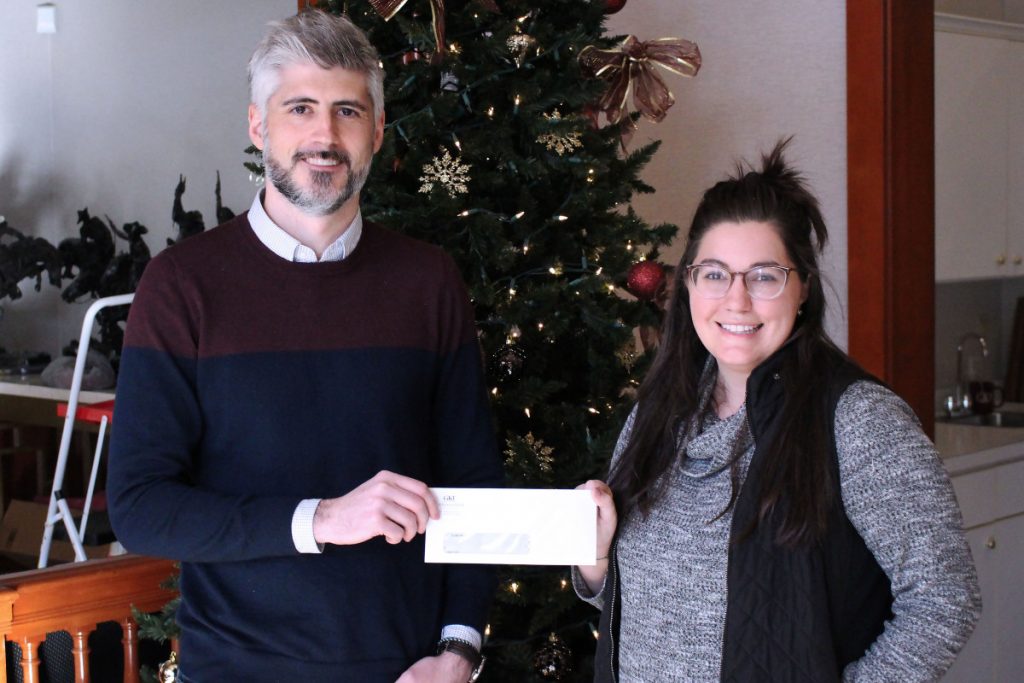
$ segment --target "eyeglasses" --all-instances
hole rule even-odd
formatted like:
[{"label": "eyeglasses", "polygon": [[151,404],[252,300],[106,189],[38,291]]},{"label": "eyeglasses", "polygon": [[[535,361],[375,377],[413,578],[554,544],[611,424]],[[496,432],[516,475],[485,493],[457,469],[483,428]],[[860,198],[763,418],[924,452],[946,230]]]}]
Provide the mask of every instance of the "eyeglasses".
[{"label": "eyeglasses", "polygon": [[751,298],[759,300],[771,300],[780,296],[786,287],[789,273],[796,269],[775,265],[761,266],[740,272],[733,272],[719,266],[710,264],[694,264],[687,267],[687,274],[694,289],[704,298],[716,299],[725,297],[731,287],[734,276],[741,276],[747,292]]}]

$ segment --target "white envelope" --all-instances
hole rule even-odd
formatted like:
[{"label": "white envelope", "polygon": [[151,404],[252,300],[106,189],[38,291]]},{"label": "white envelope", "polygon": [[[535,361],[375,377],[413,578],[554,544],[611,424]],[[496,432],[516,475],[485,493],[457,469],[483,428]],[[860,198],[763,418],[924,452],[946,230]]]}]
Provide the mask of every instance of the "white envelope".
[{"label": "white envelope", "polygon": [[425,562],[527,565],[594,565],[596,561],[596,505],[589,490],[446,488],[432,488],[440,507],[441,515],[439,520],[429,520],[425,536]]}]

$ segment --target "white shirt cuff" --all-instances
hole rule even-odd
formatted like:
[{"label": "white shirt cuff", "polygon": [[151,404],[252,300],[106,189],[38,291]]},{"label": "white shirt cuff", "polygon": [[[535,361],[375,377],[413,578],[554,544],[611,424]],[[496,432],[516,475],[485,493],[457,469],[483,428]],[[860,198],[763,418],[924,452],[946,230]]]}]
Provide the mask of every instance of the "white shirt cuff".
[{"label": "white shirt cuff", "polygon": [[441,635],[441,639],[456,639],[467,642],[480,652],[482,640],[480,633],[474,628],[463,625],[448,625],[443,627]]},{"label": "white shirt cuff", "polygon": [[320,499],[307,499],[301,501],[297,506],[293,514],[291,525],[291,530],[294,546],[299,553],[307,553],[318,554],[323,552],[323,545],[316,542],[313,531],[313,521]]}]

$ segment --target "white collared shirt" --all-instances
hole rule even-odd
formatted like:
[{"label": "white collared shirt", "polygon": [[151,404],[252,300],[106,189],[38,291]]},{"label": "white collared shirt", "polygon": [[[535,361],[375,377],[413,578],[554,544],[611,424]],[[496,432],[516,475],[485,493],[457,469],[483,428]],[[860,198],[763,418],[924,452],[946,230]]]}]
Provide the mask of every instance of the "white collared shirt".
[{"label": "white collared shirt", "polygon": [[254,199],[249,211],[248,220],[255,234],[264,245],[280,257],[293,262],[306,263],[341,261],[351,254],[357,245],[362,233],[362,218],[359,209],[348,227],[337,240],[328,246],[321,257],[317,258],[315,251],[302,243],[273,222],[265,210],[262,203],[263,191],[259,191]]}]

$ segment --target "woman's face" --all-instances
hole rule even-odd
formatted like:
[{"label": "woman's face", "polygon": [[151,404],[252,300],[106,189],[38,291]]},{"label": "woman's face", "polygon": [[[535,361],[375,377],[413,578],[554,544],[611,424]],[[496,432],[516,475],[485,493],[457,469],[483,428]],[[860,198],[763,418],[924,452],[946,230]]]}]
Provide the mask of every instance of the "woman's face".
[{"label": "woman's face", "polygon": [[[749,295],[742,277],[736,275],[723,298],[706,298],[697,292],[690,277],[686,278],[692,320],[700,340],[717,362],[720,372],[746,377],[756,367],[782,346],[791,334],[800,305],[807,299],[807,287],[793,270],[780,296],[770,300],[754,299]],[[748,221],[739,223],[722,222],[709,229],[703,237],[693,263],[719,266],[730,272],[743,272],[759,266],[774,265],[792,268],[796,265],[791,262],[776,227],[768,223]]]}]

